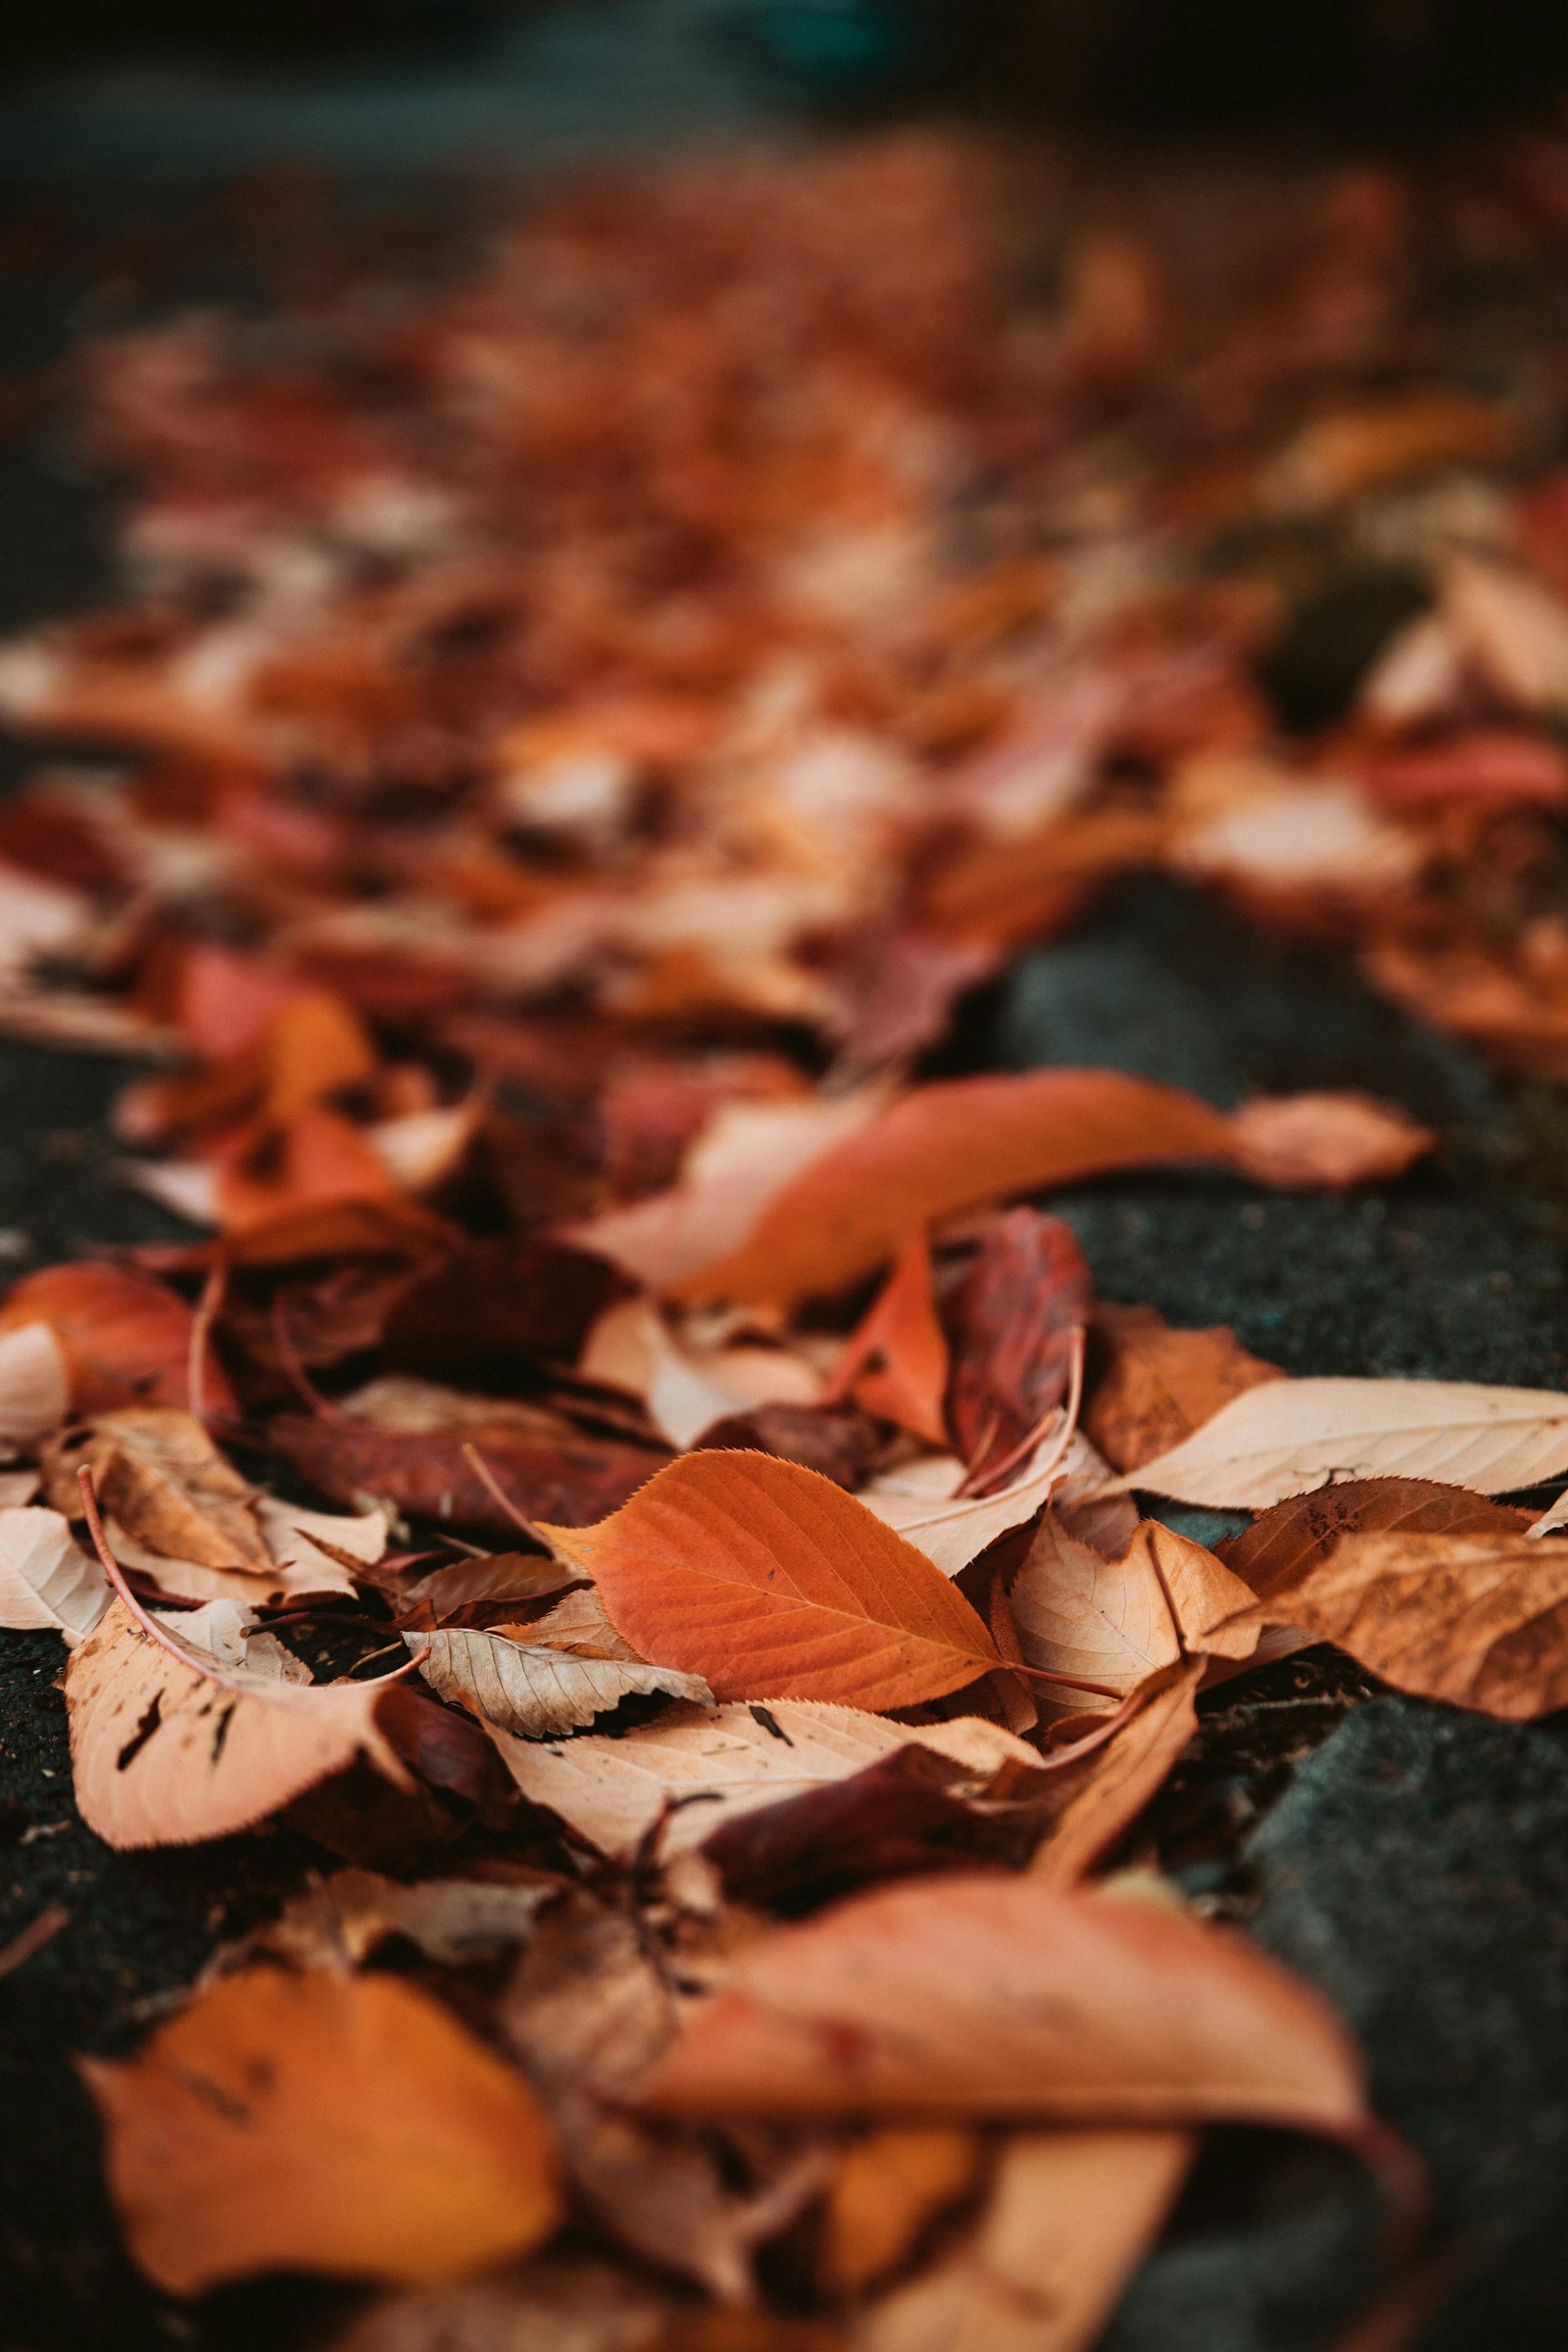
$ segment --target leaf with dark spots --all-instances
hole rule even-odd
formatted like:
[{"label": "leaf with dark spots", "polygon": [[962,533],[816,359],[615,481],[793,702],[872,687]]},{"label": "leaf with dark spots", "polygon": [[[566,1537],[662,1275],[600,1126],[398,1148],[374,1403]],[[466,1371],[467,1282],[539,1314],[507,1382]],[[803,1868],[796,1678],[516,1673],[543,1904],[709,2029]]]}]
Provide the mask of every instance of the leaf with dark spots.
[{"label": "leaf with dark spots", "polygon": [[446,1259],[417,1273],[391,1310],[382,1339],[388,1364],[433,1376],[514,1388],[528,1370],[545,1362],[574,1362],[587,1332],[601,1313],[630,1287],[606,1259],[540,1236],[469,1242]]},{"label": "leaf with dark spots", "polygon": [[123,1773],[158,1731],[161,1722],[163,1693],[161,1690],[155,1692],[132,1735],[117,1752],[116,1769]]},{"label": "leaf with dark spots", "polygon": [[1071,1228],[1062,1220],[1022,1206],[992,1218],[949,1313],[955,1362],[949,1396],[949,1418],[973,1479],[980,1479],[1009,1456],[1062,1400],[1069,1381],[1074,1331],[1087,1325],[1093,1298],[1092,1276]]},{"label": "leaf with dark spots", "polygon": [[1389,1477],[1345,1482],[1289,1497],[1263,1513],[1250,1528],[1216,1546],[1219,1558],[1262,1599],[1327,1552],[1345,1536],[1397,1532],[1412,1535],[1518,1535],[1530,1526],[1533,1514],[1492,1501],[1463,1488],[1417,1478]]},{"label": "leaf with dark spots", "polygon": [[404,1514],[494,1537],[515,1536],[516,1524],[487,1489],[464,1449],[475,1446],[504,1493],[524,1516],[569,1526],[588,1525],[618,1508],[661,1465],[663,1457],[650,1450],[585,1438],[575,1443],[520,1440],[511,1431],[486,1432],[480,1425],[454,1432],[408,1432],[351,1420],[285,1416],[270,1425],[269,1443],[276,1452],[325,1496],[350,1506],[367,1494],[391,1503]]},{"label": "leaf with dark spots", "polygon": [[725,1449],[760,1452],[808,1468],[850,1492],[856,1492],[864,1481],[884,1444],[885,1432],[869,1415],[852,1409],[776,1403],[759,1406],[747,1413],[724,1416],[703,1432],[689,1450]]}]

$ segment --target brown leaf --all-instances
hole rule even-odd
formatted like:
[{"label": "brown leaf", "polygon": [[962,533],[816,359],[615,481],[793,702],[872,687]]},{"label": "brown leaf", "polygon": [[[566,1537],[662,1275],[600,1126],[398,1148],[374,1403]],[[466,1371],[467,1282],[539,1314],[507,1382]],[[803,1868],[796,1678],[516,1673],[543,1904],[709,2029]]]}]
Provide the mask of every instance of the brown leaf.
[{"label": "brown leaf", "polygon": [[1074,1332],[1087,1326],[1093,1296],[1092,1278],[1072,1229],[1061,1220],[1019,1207],[992,1220],[949,1312],[955,1350],[950,1406],[955,1436],[976,1485],[1001,1465],[1065,1397],[1073,1359]]},{"label": "brown leaf", "polygon": [[867,1415],[850,1410],[771,1404],[714,1422],[698,1436],[693,1450],[754,1450],[798,1463],[851,1492],[859,1488],[884,1443],[885,1432]]},{"label": "brown leaf", "polygon": [[1021,1076],[988,1076],[942,1081],[922,1088],[826,1149],[769,1200],[738,1247],[705,1264],[677,1286],[696,1295],[791,1303],[806,1296],[832,1293],[895,1256],[906,1233],[952,1211],[1001,1197],[1136,1166],[1228,1156],[1230,1128],[1220,1113],[1179,1090],[1102,1070],[1048,1069]]},{"label": "brown leaf", "polygon": [[700,1705],[707,1697],[707,1686],[698,1676],[649,1664],[632,1656],[588,1656],[523,1637],[535,1629],[512,1628],[492,1630],[455,1629],[404,1635],[425,1680],[444,1698],[464,1704],[483,1720],[520,1738],[547,1738],[586,1725],[632,1694],[661,1694]]},{"label": "brown leaf", "polygon": [[226,1974],[238,1960],[247,1964],[260,1955],[277,1958],[298,1969],[329,1969],[361,1965],[391,1937],[405,1938],[435,1962],[457,1967],[492,1957],[523,1940],[542,1907],[561,1893],[564,1882],[548,1874],[517,1869],[514,1875],[497,1879],[436,1877],[411,1886],[361,1868],[340,1871],[292,1897],[276,1919],[216,1957]]},{"label": "brown leaf", "polygon": [[1316,1994],[1239,1937],[1152,1903],[1055,1889],[1036,1878],[973,1877],[905,1884],[852,1899],[806,1926],[778,1932],[751,1951],[643,2085],[639,2100],[651,2113],[813,2115],[907,2112],[1133,2125],[1223,2120],[1264,2122],[1353,2137],[1367,2125],[1361,2065],[1348,2037]]},{"label": "brown leaf", "polygon": [[372,1494],[406,1513],[495,1537],[515,1535],[515,1522],[501,1508],[463,1449],[466,1444],[477,1446],[497,1482],[524,1515],[573,1525],[593,1520],[625,1500],[657,1469],[662,1456],[649,1450],[584,1437],[535,1441],[517,1438],[503,1422],[492,1430],[479,1419],[447,1433],[401,1431],[351,1420],[284,1416],[269,1425],[269,1446],[321,1493],[346,1505]]},{"label": "brown leaf", "polygon": [[118,1599],[68,1662],[66,1682],[76,1800],[85,1822],[108,1843],[121,1848],[198,1842],[250,1827],[364,1754],[388,1780],[405,1785],[408,1778],[376,1721],[379,1692],[374,1685],[300,1686],[249,1673],[217,1673],[167,1625],[157,1641]]},{"label": "brown leaf", "polygon": [[936,2216],[958,2201],[971,2186],[979,2167],[982,2147],[974,2132],[943,2127],[890,2127],[858,2136],[838,2157],[827,2201],[824,2236],[824,2268],[831,2283],[854,2294],[898,2266]]},{"label": "brown leaf", "polygon": [[[124,1267],[96,1263],[54,1265],[24,1278],[12,1289],[0,1309],[0,1331],[39,1320],[51,1326],[67,1354],[72,1403],[76,1411],[91,1414],[133,1403],[188,1408],[193,1313],[181,1298],[159,1282]],[[204,1356],[203,1396],[207,1411],[234,1411],[235,1401],[223,1369],[209,1346]]]},{"label": "brown leaf", "polygon": [[1281,1098],[1253,1098],[1231,1115],[1232,1156],[1241,1172],[1270,1186],[1342,1188],[1397,1177],[1435,1146],[1434,1134],[1396,1109],[1357,1093],[1309,1093]]},{"label": "brown leaf", "polygon": [[1343,1535],[1326,1552],[1271,1579],[1268,1598],[1253,1611],[1253,1622],[1297,1625],[1340,1647],[1396,1688],[1511,1721],[1531,1720],[1568,1704],[1568,1546],[1525,1534],[1421,1534],[1401,1531]]},{"label": "brown leaf", "polygon": [[1323,1557],[1344,1535],[1380,1532],[1506,1536],[1526,1532],[1532,1514],[1494,1502],[1463,1488],[1418,1478],[1378,1478],[1347,1481],[1289,1497],[1261,1514],[1249,1529],[1218,1545],[1218,1557],[1261,1599],[1270,1599],[1280,1584]]},{"label": "brown leaf", "polygon": [[1082,1414],[1087,1434],[1117,1470],[1129,1470],[1174,1448],[1225,1403],[1249,1388],[1286,1376],[1241,1348],[1230,1329],[1177,1330],[1168,1325],[1152,1307],[1103,1305],[1094,1314],[1092,1362],[1100,1360]]},{"label": "brown leaf", "polygon": [[382,1339],[387,1363],[441,1378],[483,1383],[492,1376],[514,1384],[520,1361],[572,1363],[590,1327],[624,1286],[615,1271],[604,1260],[536,1234],[467,1242],[416,1275],[392,1307]]},{"label": "brown leaf", "polygon": [[852,1398],[865,1411],[907,1429],[933,1446],[944,1446],[949,1443],[943,1407],[949,1377],[949,1348],[934,1303],[929,1247],[922,1232],[911,1235],[874,1303],[846,1345],[823,1396],[823,1403],[843,1403]]},{"label": "brown leaf", "polygon": [[199,1421],[186,1412],[170,1408],[131,1406],[100,1416],[45,1459],[47,1493],[71,1516],[79,1510],[75,1473],[84,1464],[92,1470],[100,1504],[136,1542],[154,1552],[213,1568],[270,1574],[276,1565],[263,1538],[252,1503],[253,1489],[225,1461]]},{"label": "brown leaf", "polygon": [[1014,2132],[1004,2145],[988,2206],[972,2241],[867,2311],[854,2336],[855,2352],[1083,2352],[1096,2341],[1129,2278],[1159,2230],[1195,2153],[1195,2135],[1178,2130]]},{"label": "brown leaf", "polygon": [[191,2295],[223,2280],[275,2269],[411,2281],[447,2278],[526,2250],[551,2230],[559,2212],[551,2135],[525,2083],[417,1988],[391,1976],[291,1975],[261,1967],[207,1987],[129,2063],[79,2062],[105,2123],[110,2186],[133,2258],[165,2291]]},{"label": "brown leaf", "polygon": [[1152,1691],[1126,1724],[1102,1748],[1062,1775],[1064,1801],[1050,1833],[1033,1857],[1032,1871],[1053,1885],[1069,1886],[1083,1878],[1118,1841],[1168,1776],[1199,1726],[1194,1698],[1204,1674],[1204,1661],[1193,1658],[1169,1681]]},{"label": "brown leaf", "polygon": [[1262,1509],[1324,1482],[1389,1476],[1443,1479],[1493,1494],[1522,1488],[1568,1469],[1568,1396],[1553,1392],[1434,1381],[1323,1378],[1272,1382],[1248,1390],[1225,1405],[1185,1442],[1112,1483],[1210,1507]]},{"label": "brown leaf", "polygon": [[877,1709],[913,1705],[960,1688],[998,1662],[991,1637],[973,1609],[930,1562],[840,1489],[796,1465],[750,1453],[701,1452],[674,1461],[610,1519],[587,1529],[541,1528],[559,1554],[598,1583],[612,1624],[651,1662],[702,1674],[718,1698],[812,1697]]}]

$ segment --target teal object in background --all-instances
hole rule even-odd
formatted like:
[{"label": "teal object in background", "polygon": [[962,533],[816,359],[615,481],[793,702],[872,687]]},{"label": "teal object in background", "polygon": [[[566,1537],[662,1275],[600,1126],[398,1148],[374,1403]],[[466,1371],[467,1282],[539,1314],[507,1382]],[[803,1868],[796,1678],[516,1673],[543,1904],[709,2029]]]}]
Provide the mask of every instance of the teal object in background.
[{"label": "teal object in background", "polygon": [[903,85],[928,64],[934,47],[929,13],[903,0],[733,0],[717,21],[760,61],[794,80],[824,91],[864,92]]}]

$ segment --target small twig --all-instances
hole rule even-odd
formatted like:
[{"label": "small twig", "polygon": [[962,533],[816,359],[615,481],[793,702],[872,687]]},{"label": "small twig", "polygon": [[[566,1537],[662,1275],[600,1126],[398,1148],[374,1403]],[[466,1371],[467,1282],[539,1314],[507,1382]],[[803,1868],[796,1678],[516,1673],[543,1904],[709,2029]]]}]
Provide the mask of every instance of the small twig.
[{"label": "small twig", "polygon": [[463,1444],[462,1452],[488,1493],[511,1521],[546,1553],[552,1553],[552,1547],[540,1530],[505,1493],[476,1445],[469,1442]]},{"label": "small twig", "polygon": [[50,1905],[0,1948],[0,1979],[5,1978],[24,1965],[69,1924],[71,1914],[62,1906]]},{"label": "small twig", "polygon": [[273,1341],[284,1375],[316,1417],[339,1421],[343,1416],[339,1408],[318,1392],[309,1377],[289,1330],[283,1292],[279,1289],[273,1293],[270,1304],[270,1322]]},{"label": "small twig", "polygon": [[192,1320],[187,1359],[187,1403],[191,1415],[205,1425],[207,1420],[205,1394],[205,1368],[211,1330],[221,1305],[226,1288],[227,1264],[220,1258],[210,1270]]}]

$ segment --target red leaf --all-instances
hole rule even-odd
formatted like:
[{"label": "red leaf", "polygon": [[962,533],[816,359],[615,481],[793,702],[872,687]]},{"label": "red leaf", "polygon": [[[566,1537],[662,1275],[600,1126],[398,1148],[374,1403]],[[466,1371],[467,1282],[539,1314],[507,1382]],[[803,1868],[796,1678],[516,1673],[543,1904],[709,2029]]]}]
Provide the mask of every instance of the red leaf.
[{"label": "red leaf", "polygon": [[1066,1392],[1073,1353],[1073,1331],[1087,1325],[1092,1302],[1092,1277],[1072,1230],[1061,1220],[1019,1207],[991,1221],[955,1302],[952,1317],[956,1359],[949,1406],[954,1430],[975,1485],[1009,1456],[1061,1401]]}]

